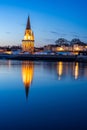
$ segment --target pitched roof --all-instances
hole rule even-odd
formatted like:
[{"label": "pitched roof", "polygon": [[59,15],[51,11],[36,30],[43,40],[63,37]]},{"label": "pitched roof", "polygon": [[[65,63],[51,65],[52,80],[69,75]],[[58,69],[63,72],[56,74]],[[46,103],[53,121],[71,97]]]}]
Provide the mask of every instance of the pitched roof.
[{"label": "pitched roof", "polygon": [[28,15],[27,26],[26,24],[26,29],[31,29],[30,20],[29,16]]}]

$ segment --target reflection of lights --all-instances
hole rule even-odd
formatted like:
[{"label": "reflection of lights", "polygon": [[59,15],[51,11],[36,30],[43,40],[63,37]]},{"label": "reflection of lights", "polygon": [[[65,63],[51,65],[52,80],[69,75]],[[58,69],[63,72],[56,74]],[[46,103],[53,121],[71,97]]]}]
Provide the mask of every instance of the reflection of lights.
[{"label": "reflection of lights", "polygon": [[63,68],[63,63],[61,62],[59,62],[59,76],[63,75],[62,74]]},{"label": "reflection of lights", "polygon": [[8,65],[10,69],[11,66],[11,60],[8,60]]},{"label": "reflection of lights", "polygon": [[32,62],[23,62],[22,67],[22,77],[24,85],[26,89],[26,98],[28,95],[28,90],[31,84],[33,77],[34,70],[34,66]]},{"label": "reflection of lights", "polygon": [[75,55],[76,55],[80,54],[77,52],[72,53]]},{"label": "reflection of lights", "polygon": [[57,72],[59,76],[59,81],[63,73],[63,62],[58,62],[57,65]]},{"label": "reflection of lights", "polygon": [[23,82],[25,86],[25,87],[29,87],[31,83],[33,76],[33,63],[29,62],[31,63],[27,63],[27,62],[23,64],[22,67],[22,74]]},{"label": "reflection of lights", "polygon": [[76,63],[75,68],[75,79],[78,79],[79,71],[79,65],[80,64]]},{"label": "reflection of lights", "polygon": [[6,51],[3,53],[8,54],[12,54],[12,51]]}]

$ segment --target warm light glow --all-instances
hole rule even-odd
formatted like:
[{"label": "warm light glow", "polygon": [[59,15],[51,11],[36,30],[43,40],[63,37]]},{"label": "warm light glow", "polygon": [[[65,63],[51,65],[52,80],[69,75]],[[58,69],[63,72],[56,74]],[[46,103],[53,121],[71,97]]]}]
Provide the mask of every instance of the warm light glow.
[{"label": "warm light glow", "polygon": [[[26,28],[26,30],[25,30],[25,36],[24,36],[24,39],[22,40],[22,49],[25,52],[33,53],[34,52],[34,35],[31,29],[28,28]],[[28,25],[31,23],[28,23]],[[29,21],[28,21],[29,22]]]},{"label": "warm light glow", "polygon": [[63,62],[58,62],[57,65],[57,72],[59,76],[59,81],[63,73]]},{"label": "warm light glow", "polygon": [[28,36],[28,40],[30,40],[30,36]]},{"label": "warm light glow", "polygon": [[24,36],[24,40],[26,40],[26,36]]},{"label": "warm light glow", "polygon": [[8,54],[12,54],[12,51],[6,51],[3,53]]},{"label": "warm light glow", "polygon": [[74,55],[78,55],[78,52],[73,52]]},{"label": "warm light glow", "polygon": [[76,63],[75,68],[75,79],[78,79],[79,71],[79,65],[80,64]]},{"label": "warm light glow", "polygon": [[59,49],[59,51],[63,51],[64,50],[61,46]]},{"label": "warm light glow", "polygon": [[76,47],[75,50],[79,51],[81,49],[78,47]]},{"label": "warm light glow", "polygon": [[23,62],[22,67],[22,76],[23,82],[25,86],[25,87],[29,87],[31,84],[33,78],[34,68],[33,62]]}]

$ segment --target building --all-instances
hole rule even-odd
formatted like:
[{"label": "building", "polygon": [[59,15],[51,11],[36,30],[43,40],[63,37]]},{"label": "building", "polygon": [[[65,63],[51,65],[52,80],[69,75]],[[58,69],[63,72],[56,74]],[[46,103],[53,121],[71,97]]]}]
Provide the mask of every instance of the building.
[{"label": "building", "polygon": [[31,29],[30,20],[28,15],[28,18],[25,32],[24,39],[22,41],[22,51],[25,52],[33,53],[34,51],[34,35],[32,30]]}]

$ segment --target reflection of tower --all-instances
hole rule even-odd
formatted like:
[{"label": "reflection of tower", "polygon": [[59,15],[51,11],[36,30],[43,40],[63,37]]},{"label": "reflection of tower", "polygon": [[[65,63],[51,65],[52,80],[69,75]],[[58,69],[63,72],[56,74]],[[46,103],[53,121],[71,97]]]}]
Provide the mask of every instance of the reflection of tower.
[{"label": "reflection of tower", "polygon": [[28,15],[28,17],[27,24],[25,32],[24,39],[22,41],[22,49],[23,51],[33,53],[34,49],[34,35],[31,29],[30,20]]},{"label": "reflection of tower", "polygon": [[26,99],[28,96],[29,88],[32,82],[34,71],[34,66],[33,62],[30,62],[26,61],[22,63],[22,77],[25,88],[26,92]]},{"label": "reflection of tower", "polygon": [[57,72],[59,76],[59,80],[60,80],[63,73],[63,62],[58,62],[57,65]]}]

